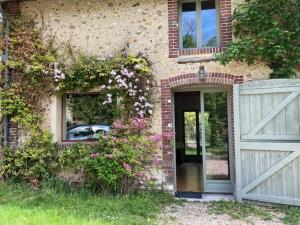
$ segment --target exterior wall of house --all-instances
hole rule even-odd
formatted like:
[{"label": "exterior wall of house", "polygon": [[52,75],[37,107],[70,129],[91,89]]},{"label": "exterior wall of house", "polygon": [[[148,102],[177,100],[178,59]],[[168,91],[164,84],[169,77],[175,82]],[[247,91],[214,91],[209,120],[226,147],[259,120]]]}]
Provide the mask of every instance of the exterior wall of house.
[{"label": "exterior wall of house", "polygon": [[[200,65],[204,65],[207,72],[214,75],[205,83],[195,83],[191,86],[219,85],[232,86],[233,83],[253,79],[265,79],[271,71],[260,63],[250,66],[242,63],[232,62],[225,67],[214,61],[189,63],[178,63],[177,59],[179,55],[186,57],[191,53],[195,57],[210,58],[212,53],[221,50],[195,50],[191,52],[180,52],[176,45],[178,45],[178,29],[176,8],[178,4],[177,0],[89,0],[85,1],[77,0],[29,0],[21,3],[21,11],[23,15],[34,18],[38,26],[44,26],[46,30],[45,35],[55,36],[56,43],[61,53],[65,52],[66,46],[71,46],[75,50],[101,57],[109,56],[126,48],[128,53],[144,53],[153,64],[154,75],[159,85],[153,123],[153,130],[158,133],[165,131],[172,131],[173,124],[172,115],[172,89],[171,84],[175,82],[178,87],[182,85],[191,85],[190,79],[196,76]],[[60,141],[61,117],[61,100],[54,95],[51,99],[44,101],[48,108],[46,112],[47,118],[44,122],[44,126],[51,128],[56,141]],[[164,163],[164,180],[171,184],[170,189],[172,189],[172,181],[174,176],[172,150],[165,146],[162,152]],[[222,13],[227,19],[239,0],[220,0],[227,8]],[[224,22],[223,29],[225,37],[230,39],[227,33],[231,33],[230,26]],[[191,78],[188,74],[193,74]]]},{"label": "exterior wall of house", "polygon": [[[147,55],[153,64],[154,73],[157,81],[178,75],[197,72],[199,67],[200,63],[194,63],[178,64],[176,58],[169,58],[168,13],[168,0],[155,0],[151,1],[145,0],[120,0],[116,1],[108,0],[91,0],[87,1],[73,0],[34,0],[30,1],[24,1],[21,6],[22,14],[34,18],[38,24],[45,27],[48,35],[55,35],[57,44],[62,51],[68,43],[76,49],[89,54],[95,54],[101,56],[106,56],[116,53],[128,45],[128,52],[133,53],[141,52]],[[248,79],[259,79],[267,77],[269,73],[269,69],[259,64],[249,67],[246,65],[235,62],[230,63],[228,66],[223,66],[218,63],[212,61],[203,63],[207,71],[213,72],[228,73],[235,75],[244,75]],[[153,129],[157,132],[161,132],[161,116],[160,103],[158,102],[155,111]],[[50,120],[45,124],[50,126]],[[160,92],[156,98],[160,99]],[[209,54],[204,54],[203,57],[209,56]]]}]

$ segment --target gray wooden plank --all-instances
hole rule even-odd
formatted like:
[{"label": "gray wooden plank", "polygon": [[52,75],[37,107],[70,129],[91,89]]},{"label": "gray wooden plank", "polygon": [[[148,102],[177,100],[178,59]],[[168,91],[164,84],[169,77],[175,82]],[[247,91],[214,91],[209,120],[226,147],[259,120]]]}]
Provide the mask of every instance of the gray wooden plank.
[{"label": "gray wooden plank", "polygon": [[[261,96],[261,102],[262,114],[262,118],[264,118],[274,109],[273,96],[272,94],[264,94],[262,95]],[[263,135],[274,135],[274,121],[272,120],[269,122],[263,127],[262,132]]]},{"label": "gray wooden plank", "polygon": [[[285,112],[285,108],[284,108],[274,116],[274,121],[275,135],[286,135],[286,125],[285,118],[286,120]],[[278,104],[282,103],[288,94],[286,93],[283,93],[279,94],[274,94],[273,96],[273,100],[275,107],[279,105]]]}]

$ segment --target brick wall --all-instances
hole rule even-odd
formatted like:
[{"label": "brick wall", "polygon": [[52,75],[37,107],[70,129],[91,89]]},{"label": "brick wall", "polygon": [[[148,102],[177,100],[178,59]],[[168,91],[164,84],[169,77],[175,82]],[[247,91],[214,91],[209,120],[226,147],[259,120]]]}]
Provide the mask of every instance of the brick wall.
[{"label": "brick wall", "polygon": [[[198,74],[193,73],[189,74],[185,74],[173,77],[167,79],[161,80],[161,93],[162,125],[162,133],[169,133],[174,131],[173,116],[173,101],[172,96],[174,88],[187,87],[199,87],[200,90],[202,86],[203,87],[220,87],[226,89],[230,94],[230,103],[231,113],[230,124],[229,129],[231,145],[231,153],[230,151],[232,165],[234,165],[234,130],[233,123],[234,125],[233,104],[233,84],[243,82],[243,76],[236,76],[228,74],[220,73],[208,73],[205,79],[201,81],[198,77]],[[163,165],[164,181],[166,185],[172,185],[174,181],[174,152],[172,146],[168,145],[169,141],[168,139],[163,139],[163,143],[162,155]],[[231,175],[233,178],[235,177],[233,168],[231,171]]]},{"label": "brick wall", "polygon": [[220,22],[221,46],[217,48],[200,48],[180,50],[179,47],[179,24],[178,26],[179,18],[179,0],[168,0],[168,14],[169,36],[169,58],[175,58],[180,55],[201,54],[214,53],[222,51],[222,48],[226,46],[232,39],[232,35],[231,14],[232,10],[231,5],[231,0],[220,0]]},{"label": "brick wall", "polygon": [[20,1],[18,0],[10,0],[12,1],[4,2],[2,5],[3,9],[8,16],[16,16],[20,14]]}]

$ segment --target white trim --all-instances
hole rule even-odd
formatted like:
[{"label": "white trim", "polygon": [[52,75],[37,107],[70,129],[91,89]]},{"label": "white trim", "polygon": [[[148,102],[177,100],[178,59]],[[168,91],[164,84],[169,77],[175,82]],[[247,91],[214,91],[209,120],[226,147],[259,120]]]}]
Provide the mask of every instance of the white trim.
[{"label": "white trim", "polygon": [[240,132],[240,110],[239,99],[240,95],[239,90],[239,86],[240,85],[236,84],[233,87],[233,98],[234,118],[234,130],[235,150],[235,169],[236,175],[235,173],[236,179],[236,189],[235,187],[236,195],[236,200],[240,202],[242,202],[242,195],[241,191],[242,187],[241,174],[241,159]]}]

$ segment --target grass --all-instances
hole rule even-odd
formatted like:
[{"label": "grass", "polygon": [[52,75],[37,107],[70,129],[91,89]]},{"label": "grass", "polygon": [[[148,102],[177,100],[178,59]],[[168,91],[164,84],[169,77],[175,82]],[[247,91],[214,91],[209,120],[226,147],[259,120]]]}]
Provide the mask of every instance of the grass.
[{"label": "grass", "polygon": [[209,213],[221,215],[219,214],[225,214],[229,215],[232,219],[243,220],[248,221],[251,225],[251,217],[256,217],[262,220],[273,220],[275,216],[285,224],[290,225],[300,225],[300,207],[279,206],[275,206],[269,207],[257,205],[250,203],[244,203],[242,204],[237,202],[229,201],[220,201],[209,204]]},{"label": "grass", "polygon": [[30,187],[18,185],[11,185],[0,181],[0,224],[3,225],[94,225],[116,225],[121,224],[136,225],[141,224],[146,225],[155,223],[157,214],[167,205],[176,201],[170,195],[163,192],[142,192],[134,194],[121,196],[101,195],[94,194],[83,190],[63,190],[47,187],[37,191],[32,190]]}]

